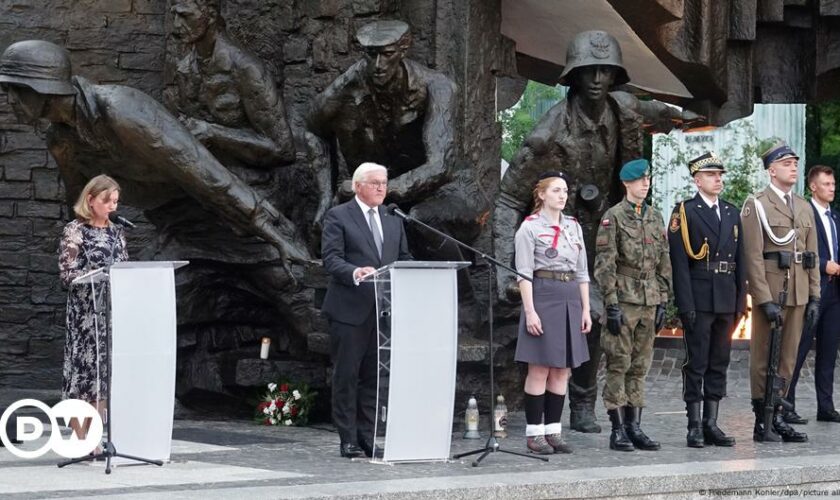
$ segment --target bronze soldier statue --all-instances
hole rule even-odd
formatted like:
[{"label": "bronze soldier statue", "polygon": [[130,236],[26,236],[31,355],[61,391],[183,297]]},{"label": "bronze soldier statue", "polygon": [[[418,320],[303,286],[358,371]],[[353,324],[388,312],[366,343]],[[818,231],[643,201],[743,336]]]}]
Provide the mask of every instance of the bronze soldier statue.
[{"label": "bronze soldier statue", "polygon": [[[308,129],[337,148],[350,171],[365,161],[387,165],[389,171],[388,200],[397,203],[412,216],[463,240],[470,241],[478,235],[479,228],[472,200],[467,199],[456,171],[454,108],[457,86],[449,77],[405,57],[412,41],[409,25],[399,20],[381,20],[365,25],[356,32],[356,42],[365,55],[315,98],[307,122]],[[457,247],[424,232],[421,238],[409,237],[416,257],[460,259],[461,254]]]},{"label": "bronze soldier statue", "polygon": [[0,82],[6,90],[10,104],[21,123],[34,123],[43,118],[51,123],[47,136],[49,150],[57,162],[70,199],[74,198],[88,179],[105,171],[124,186],[125,201],[138,208],[152,209],[178,199],[191,198],[242,233],[258,236],[276,248],[283,259],[308,260],[309,254],[291,223],[258,193],[225,167],[164,107],[145,93],[129,87],[117,85],[96,85],[79,76],[71,77],[71,65],[67,51],[47,41],[22,41],[10,45],[0,57]]},{"label": "bronze soldier statue", "polygon": [[[531,189],[541,171],[561,169],[577,181],[577,186],[570,186],[570,196],[566,211],[580,222],[583,230],[590,271],[594,268],[595,234],[602,215],[607,208],[621,200],[622,194],[618,173],[623,163],[641,156],[643,147],[642,125],[645,119],[660,123],[697,119],[697,115],[687,111],[681,113],[666,105],[655,101],[641,101],[631,94],[612,89],[630,81],[622,62],[621,48],[615,38],[603,31],[587,31],[577,35],[569,45],[560,83],[570,87],[567,98],[554,106],[544,115],[526,140],[501,181],[499,196],[495,203],[492,224],[496,258],[507,263],[512,262],[514,250],[513,236],[516,228],[529,211]],[[594,409],[597,394],[597,368],[601,358],[600,341],[600,319],[603,314],[603,305],[598,288],[593,280],[590,290],[593,327],[587,338],[591,360],[573,370],[569,393],[571,428],[581,432],[601,432],[595,420]],[[513,275],[502,270],[498,276],[498,289],[501,300],[510,300],[519,293]]]},{"label": "bronze soldier statue", "polygon": [[[302,129],[290,130],[282,94],[270,69],[253,54],[230,38],[219,10],[219,0],[173,0],[171,8],[173,16],[173,36],[185,45],[186,55],[177,63],[173,86],[164,90],[164,100],[167,106],[179,119],[222,163],[250,185],[270,198],[277,208],[293,220],[314,251],[319,246],[321,221],[331,202],[327,154],[316,137]],[[225,257],[241,252],[231,248]],[[291,181],[296,176],[306,177],[300,182]],[[311,190],[301,189],[301,185],[315,187]],[[294,164],[297,145],[298,162]],[[220,235],[215,239],[230,240]]]},{"label": "bronze soldier statue", "polygon": [[173,18],[173,35],[189,47],[186,56],[178,62],[175,76],[176,92],[167,92],[167,106],[178,111],[181,122],[227,167],[234,161],[253,167],[272,167],[295,160],[295,149],[281,94],[278,90],[273,76],[261,61],[232,41],[226,33],[224,20],[219,13],[219,0],[173,0],[171,7]]}]

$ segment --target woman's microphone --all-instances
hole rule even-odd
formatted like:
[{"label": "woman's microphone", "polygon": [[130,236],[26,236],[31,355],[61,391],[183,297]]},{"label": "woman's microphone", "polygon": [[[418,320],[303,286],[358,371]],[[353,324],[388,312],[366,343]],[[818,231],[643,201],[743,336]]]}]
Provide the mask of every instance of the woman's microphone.
[{"label": "woman's microphone", "polygon": [[114,223],[122,226],[128,228],[136,228],[135,224],[130,221],[124,217],[119,215],[115,212],[111,212],[108,217],[110,221]]}]

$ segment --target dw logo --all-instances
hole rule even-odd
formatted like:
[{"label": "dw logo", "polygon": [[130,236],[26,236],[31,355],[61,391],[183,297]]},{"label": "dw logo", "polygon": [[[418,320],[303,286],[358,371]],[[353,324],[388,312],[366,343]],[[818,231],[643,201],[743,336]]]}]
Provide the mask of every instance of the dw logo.
[{"label": "dw logo", "polygon": [[[103,434],[103,422],[95,408],[87,402],[75,399],[61,401],[51,408],[43,402],[33,399],[25,399],[14,402],[0,417],[0,440],[11,453],[20,458],[29,459],[40,457],[51,449],[60,456],[67,458],[77,458],[92,452],[101,441]],[[38,408],[48,416],[51,427],[50,437],[44,445],[35,450],[27,450],[16,447],[6,434],[7,422],[16,410],[26,407]],[[36,417],[23,415],[17,417],[16,433],[18,439],[24,443],[36,440],[44,434],[44,424]],[[89,427],[86,437],[82,440],[73,430],[68,438],[62,437],[59,427],[59,422],[68,427],[84,428]]]}]

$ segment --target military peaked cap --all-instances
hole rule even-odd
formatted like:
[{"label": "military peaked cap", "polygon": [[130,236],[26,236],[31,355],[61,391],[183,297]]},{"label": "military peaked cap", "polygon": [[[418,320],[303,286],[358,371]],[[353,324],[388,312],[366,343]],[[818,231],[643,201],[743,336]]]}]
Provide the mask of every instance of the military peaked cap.
[{"label": "military peaked cap", "polygon": [[766,169],[774,162],[790,158],[799,159],[799,157],[784,141],[780,141],[771,146],[771,147],[760,155],[764,164],[764,168]]},{"label": "military peaked cap", "polygon": [[725,167],[715,154],[714,152],[708,152],[689,161],[688,166],[690,173],[692,176],[696,173],[702,171],[718,171],[722,173],[725,172]]}]

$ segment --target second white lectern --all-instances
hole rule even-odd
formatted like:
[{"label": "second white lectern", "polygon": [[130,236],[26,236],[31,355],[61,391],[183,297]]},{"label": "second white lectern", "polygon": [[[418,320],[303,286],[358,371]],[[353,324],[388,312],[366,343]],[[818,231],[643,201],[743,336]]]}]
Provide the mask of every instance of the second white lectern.
[{"label": "second white lectern", "polygon": [[448,459],[450,450],[456,378],[458,321],[457,270],[469,266],[468,262],[401,261],[381,268],[364,280],[374,282],[376,288],[379,349],[379,382],[375,434],[375,441],[381,445],[380,432],[384,426],[384,453],[381,459],[374,457],[373,461],[392,462],[423,461],[443,461]]}]

